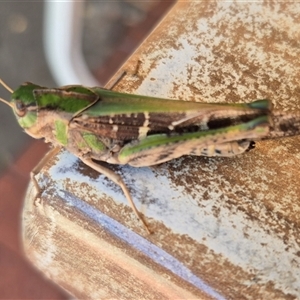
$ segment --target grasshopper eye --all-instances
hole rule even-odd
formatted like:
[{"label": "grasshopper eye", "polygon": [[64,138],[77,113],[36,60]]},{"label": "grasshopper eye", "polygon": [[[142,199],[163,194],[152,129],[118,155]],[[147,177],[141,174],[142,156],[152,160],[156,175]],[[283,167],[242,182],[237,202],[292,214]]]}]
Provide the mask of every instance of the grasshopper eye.
[{"label": "grasshopper eye", "polygon": [[26,112],[27,112],[27,108],[24,103],[20,100],[15,100],[15,111],[18,116],[21,117],[25,116]]}]

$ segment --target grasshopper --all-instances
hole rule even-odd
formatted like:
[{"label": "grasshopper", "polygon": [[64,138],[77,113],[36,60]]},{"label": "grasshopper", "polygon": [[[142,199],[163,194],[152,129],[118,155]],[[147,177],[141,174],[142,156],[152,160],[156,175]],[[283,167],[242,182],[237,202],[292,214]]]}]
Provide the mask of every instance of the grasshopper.
[{"label": "grasshopper", "polygon": [[[230,157],[245,152],[253,147],[253,141],[266,138],[274,131],[273,137],[299,134],[299,128],[290,128],[290,123],[286,124],[285,132],[282,134],[282,114],[272,115],[271,101],[264,99],[249,103],[237,104],[204,103],[165,99],[120,93],[98,87],[86,87],[78,85],[73,85],[50,89],[31,83],[24,83],[14,91],[1,80],[1,84],[12,94],[10,102],[0,99],[12,108],[19,124],[27,134],[37,139],[43,138],[47,142],[52,143],[54,147],[47,155],[41,164],[54,155],[62,146],[79,158],[87,165],[106,176],[121,187],[133,210],[149,232],[148,227],[135,206],[129,191],[122,178],[117,174],[95,161],[103,161],[112,164],[126,164],[136,167],[150,166],[162,163],[185,155]],[[39,192],[39,186],[34,176],[42,166],[38,165],[32,174],[33,182]]]}]

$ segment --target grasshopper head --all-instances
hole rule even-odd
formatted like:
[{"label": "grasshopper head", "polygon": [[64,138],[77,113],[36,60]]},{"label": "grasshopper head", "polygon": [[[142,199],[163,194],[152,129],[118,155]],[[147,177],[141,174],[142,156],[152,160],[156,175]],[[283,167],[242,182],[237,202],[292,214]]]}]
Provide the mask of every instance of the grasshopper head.
[{"label": "grasshopper head", "polygon": [[43,134],[38,130],[38,107],[37,103],[35,99],[34,90],[37,89],[43,89],[43,87],[30,83],[25,83],[18,88],[14,91],[10,88],[0,79],[0,83],[12,94],[10,102],[0,98],[1,101],[5,103],[12,108],[19,124],[25,131],[26,133],[35,138],[44,138]]},{"label": "grasshopper head", "polygon": [[2,99],[0,100],[10,106],[13,110],[20,126],[26,130],[31,127],[36,123],[37,117],[37,104],[34,95],[33,91],[37,88],[41,88],[40,86],[30,83],[25,83],[18,88],[14,91],[7,86],[1,81],[2,85],[8,90],[12,93],[11,98],[11,102],[6,101]]},{"label": "grasshopper head", "polygon": [[38,88],[42,88],[40,86],[30,83],[25,83],[22,85],[12,93],[11,98],[12,99],[10,103],[12,104],[14,112],[21,127],[25,129],[28,129],[36,124],[37,118],[38,107],[35,99],[33,91]]}]

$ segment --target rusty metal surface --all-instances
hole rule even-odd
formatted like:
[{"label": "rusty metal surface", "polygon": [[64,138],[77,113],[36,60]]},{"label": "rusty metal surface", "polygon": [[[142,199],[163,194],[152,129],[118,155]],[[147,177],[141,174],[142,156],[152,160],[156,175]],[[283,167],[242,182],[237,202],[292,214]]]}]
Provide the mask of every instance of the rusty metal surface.
[{"label": "rusty metal surface", "polygon": [[[130,187],[138,209],[143,213],[155,235],[147,235],[127,206],[126,199],[113,184],[89,169],[64,151],[40,175],[39,183],[46,188],[39,206],[34,205],[34,191],[28,194],[24,215],[24,238],[25,248],[31,260],[63,286],[77,295],[87,295],[87,286],[91,289],[98,283],[98,293],[106,297],[111,296],[109,286],[128,297],[144,292],[145,300],[159,296],[171,299],[175,295],[183,297],[249,299],[293,299],[300,296],[299,267],[299,226],[300,170],[299,137],[259,142],[254,150],[235,158],[208,158],[186,157],[152,168],[114,167],[123,177]],[[125,75],[114,89],[119,91],[194,101],[213,102],[247,102],[259,98],[271,98],[276,109],[287,111],[299,110],[300,47],[298,43],[300,32],[299,18],[300,7],[297,3],[253,2],[179,2],[169,14],[125,64],[110,82],[114,82],[125,70]],[[180,275],[180,267],[171,270],[164,261],[155,261],[150,254],[149,247],[143,250],[137,246],[143,243],[157,247],[177,261],[204,284],[200,286]],[[95,218],[84,205],[88,205],[118,222],[121,227],[111,225],[114,221],[103,222]],[[81,287],[70,279],[69,271],[73,270],[86,285]],[[107,264],[107,253],[101,244],[102,240],[116,255],[109,256],[111,264]],[[67,264],[76,259],[76,252],[80,253],[80,262],[74,267]],[[111,230],[110,225],[126,235],[121,237]],[[99,286],[99,272],[103,272],[103,281]],[[117,276],[119,284],[111,283],[113,276]],[[139,238],[136,243],[132,242],[137,232]],[[123,225],[136,231],[131,234]],[[93,265],[97,257],[101,266]],[[123,268],[121,261],[129,264]],[[87,281],[90,275],[94,280]],[[38,224],[37,230],[32,224]],[[118,271],[112,269],[118,265]]]}]

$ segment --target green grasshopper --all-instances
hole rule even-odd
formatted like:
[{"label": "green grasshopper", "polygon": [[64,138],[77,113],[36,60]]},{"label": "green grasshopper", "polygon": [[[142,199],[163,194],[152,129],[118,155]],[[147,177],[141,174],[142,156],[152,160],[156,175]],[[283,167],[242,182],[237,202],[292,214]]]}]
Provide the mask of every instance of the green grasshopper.
[{"label": "green grasshopper", "polygon": [[[61,146],[65,148],[83,161],[87,165],[106,176],[121,187],[133,210],[149,231],[145,222],[135,206],[127,187],[119,175],[95,161],[102,161],[112,164],[127,164],[135,167],[150,166],[158,164],[186,155],[230,157],[244,152],[252,148],[254,140],[260,140],[266,138],[275,127],[273,123],[277,116],[272,115],[271,102],[265,99],[242,104],[201,103],[142,96],[116,92],[97,87],[90,88],[78,85],[73,85],[50,89],[31,83],[25,83],[14,91],[1,81],[2,85],[11,93],[11,102],[0,99],[12,108],[19,123],[26,133],[37,139],[44,138],[46,142],[52,143],[55,147],[41,163],[53,156]],[[39,186],[34,177],[42,166],[38,165],[32,174],[33,182],[39,192]],[[284,135],[299,134],[299,129],[290,133],[286,128]],[[276,121],[278,132],[281,131],[280,124]],[[282,118],[281,114],[278,119]]]}]

